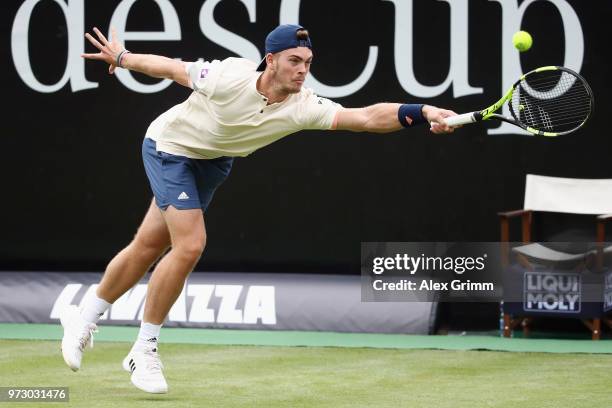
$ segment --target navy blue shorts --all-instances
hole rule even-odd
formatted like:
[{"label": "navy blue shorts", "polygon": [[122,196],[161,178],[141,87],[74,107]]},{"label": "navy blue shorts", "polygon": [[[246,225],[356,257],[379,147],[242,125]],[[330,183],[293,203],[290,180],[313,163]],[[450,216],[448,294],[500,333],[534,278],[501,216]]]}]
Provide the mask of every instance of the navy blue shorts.
[{"label": "navy blue shorts", "polygon": [[170,205],[178,209],[194,209],[201,208],[203,212],[208,208],[216,189],[220,186],[230,173],[233,162],[233,157],[222,157],[208,160],[200,159],[192,159],[187,157],[174,155],[156,150],[156,142],[149,138],[145,138],[142,147],[142,153],[145,170],[158,207],[164,210]]}]

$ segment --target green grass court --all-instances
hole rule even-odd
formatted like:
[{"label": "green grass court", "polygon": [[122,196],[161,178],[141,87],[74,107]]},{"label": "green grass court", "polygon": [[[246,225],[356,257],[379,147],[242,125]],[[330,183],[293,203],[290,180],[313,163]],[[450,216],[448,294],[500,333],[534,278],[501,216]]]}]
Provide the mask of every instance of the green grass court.
[{"label": "green grass court", "polygon": [[[70,403],[0,403],[0,408],[4,406],[163,407],[451,407],[611,407],[610,372],[612,364],[612,341],[503,339],[483,336],[439,336],[361,335],[322,333],[227,331],[221,330],[164,329],[160,351],[170,389],[169,394],[157,396],[144,393],[133,387],[120,365],[138,328],[101,327],[93,350],[87,350],[81,372],[73,373],[64,365],[57,340],[43,340],[31,338],[54,338],[61,334],[55,325],[0,325],[0,386],[67,386],[70,392]],[[497,343],[498,349],[535,351],[492,351]],[[398,343],[400,348],[389,348],[392,342]],[[108,341],[111,336],[120,341]],[[372,346],[363,347],[367,340]]]}]

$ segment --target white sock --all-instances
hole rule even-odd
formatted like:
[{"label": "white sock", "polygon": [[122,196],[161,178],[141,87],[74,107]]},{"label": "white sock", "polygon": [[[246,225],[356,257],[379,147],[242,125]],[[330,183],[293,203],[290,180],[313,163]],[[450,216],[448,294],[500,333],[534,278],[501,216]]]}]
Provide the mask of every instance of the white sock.
[{"label": "white sock", "polygon": [[81,316],[86,322],[95,323],[99,321],[101,317],[111,305],[111,304],[104,300],[100,298],[95,294],[92,296],[85,300],[81,312]]},{"label": "white sock", "polygon": [[142,321],[137,340],[131,350],[137,350],[148,349],[152,347],[157,348],[158,341],[162,324],[158,325],[153,324]]}]

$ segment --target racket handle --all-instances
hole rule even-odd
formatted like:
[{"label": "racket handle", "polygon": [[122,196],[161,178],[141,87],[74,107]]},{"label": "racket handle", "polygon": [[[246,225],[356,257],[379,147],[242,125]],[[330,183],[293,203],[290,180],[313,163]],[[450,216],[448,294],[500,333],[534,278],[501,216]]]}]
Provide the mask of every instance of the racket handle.
[{"label": "racket handle", "polygon": [[458,126],[475,122],[478,121],[475,114],[479,112],[470,112],[472,113],[467,113],[454,116],[448,117],[444,119],[446,125],[451,126]]}]

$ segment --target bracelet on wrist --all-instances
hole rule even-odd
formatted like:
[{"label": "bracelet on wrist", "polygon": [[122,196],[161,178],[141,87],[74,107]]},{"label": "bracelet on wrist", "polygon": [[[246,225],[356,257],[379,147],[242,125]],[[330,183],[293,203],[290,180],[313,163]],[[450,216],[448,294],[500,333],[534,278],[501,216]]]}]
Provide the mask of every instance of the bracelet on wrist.
[{"label": "bracelet on wrist", "polygon": [[130,53],[130,51],[126,49],[124,49],[118,54],[116,60],[116,64],[114,64],[118,67],[122,67],[122,61],[124,56],[128,53]]}]

